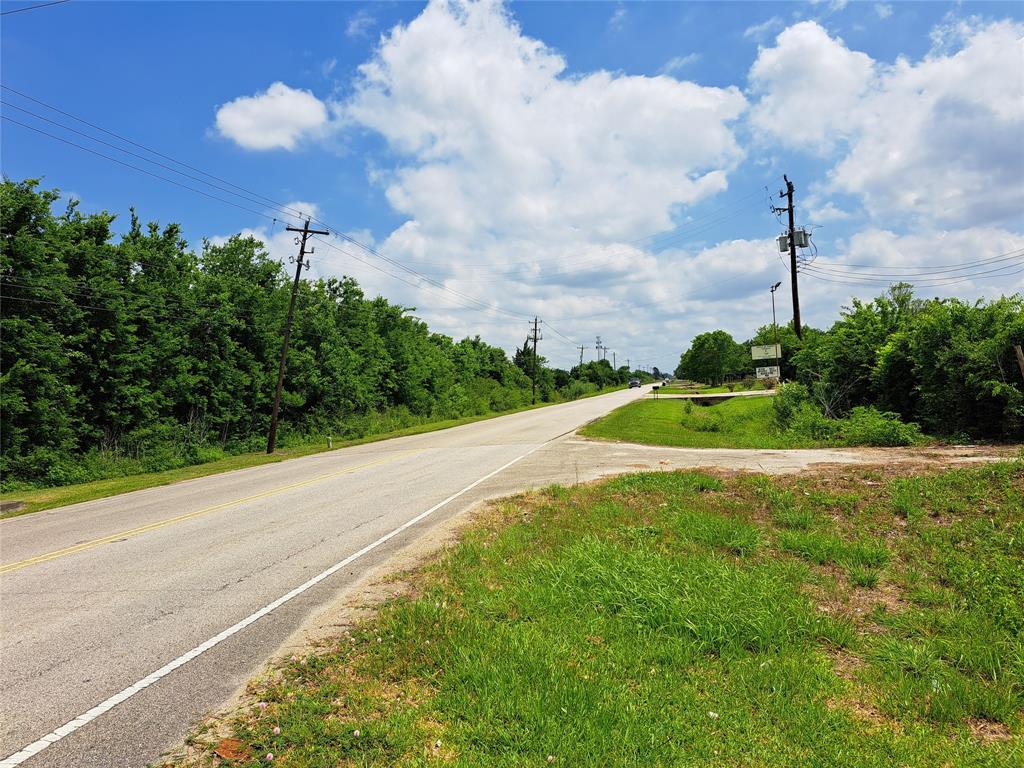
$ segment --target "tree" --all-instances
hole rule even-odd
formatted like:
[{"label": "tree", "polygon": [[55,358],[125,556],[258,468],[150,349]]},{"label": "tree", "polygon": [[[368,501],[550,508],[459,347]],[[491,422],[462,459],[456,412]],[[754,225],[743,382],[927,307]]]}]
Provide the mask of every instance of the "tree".
[{"label": "tree", "polygon": [[744,347],[736,343],[732,336],[722,329],[700,334],[694,338],[689,349],[682,354],[675,375],[680,378],[707,383],[713,385],[720,385],[727,376],[746,373],[752,368],[748,361],[749,354]]}]

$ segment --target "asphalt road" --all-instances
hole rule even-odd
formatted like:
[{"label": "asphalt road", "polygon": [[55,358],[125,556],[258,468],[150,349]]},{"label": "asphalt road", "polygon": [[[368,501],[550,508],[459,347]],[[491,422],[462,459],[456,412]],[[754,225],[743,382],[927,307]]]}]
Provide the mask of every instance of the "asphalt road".
[{"label": "asphalt road", "polygon": [[543,484],[541,465],[572,449],[560,437],[648,391],[645,387],[502,417],[437,432],[364,445],[0,521],[0,766],[143,766],[177,743],[195,720],[224,703],[302,623],[362,574],[439,522],[489,496]]}]

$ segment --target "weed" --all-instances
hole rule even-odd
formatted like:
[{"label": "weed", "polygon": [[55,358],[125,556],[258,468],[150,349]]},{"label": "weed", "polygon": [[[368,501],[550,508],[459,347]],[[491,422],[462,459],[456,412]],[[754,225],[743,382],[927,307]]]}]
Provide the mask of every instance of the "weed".
[{"label": "weed", "polygon": [[873,569],[861,566],[852,566],[849,570],[849,576],[851,584],[856,587],[863,588],[875,588],[878,583],[878,572]]}]

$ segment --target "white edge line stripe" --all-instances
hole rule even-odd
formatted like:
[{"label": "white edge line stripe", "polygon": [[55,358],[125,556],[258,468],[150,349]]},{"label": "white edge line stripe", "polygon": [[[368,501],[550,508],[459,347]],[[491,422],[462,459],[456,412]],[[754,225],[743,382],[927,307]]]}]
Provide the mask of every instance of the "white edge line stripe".
[{"label": "white edge line stripe", "polygon": [[0,761],[0,768],[14,768],[53,744],[59,741],[126,700],[260,619],[282,605],[303,593],[338,571],[401,533],[451,502],[543,447],[546,442],[536,446],[467,486],[346,558],[328,568],[274,601],[165,665],[147,676],[11,755]]}]

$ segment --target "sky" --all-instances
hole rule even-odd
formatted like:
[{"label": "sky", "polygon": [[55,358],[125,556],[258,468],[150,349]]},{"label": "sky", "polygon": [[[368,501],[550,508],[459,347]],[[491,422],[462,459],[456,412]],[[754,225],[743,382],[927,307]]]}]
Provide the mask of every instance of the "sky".
[{"label": "sky", "polygon": [[[784,282],[775,296],[779,324],[792,319],[789,266],[775,242],[786,221],[774,213],[785,173],[795,186],[796,223],[813,236],[798,271],[803,323],[827,329],[854,297],[870,300],[903,274],[921,297],[991,298],[1024,291],[1024,4],[899,2],[718,3],[540,2],[71,2],[15,13],[33,2],[0,3],[3,93],[0,162],[8,179],[35,178],[79,201],[83,212],[115,212],[122,232],[132,205],[145,221],[178,222],[195,249],[241,232],[260,238],[284,264],[298,250],[285,226],[310,216],[338,233],[313,244],[312,278],[351,275],[367,292],[410,307],[435,330],[457,338],[477,335],[510,351],[523,343],[534,315],[544,322],[539,350],[554,366],[594,359],[597,335],[619,363],[672,370],[695,334],[722,327],[742,342],[772,320],[770,286]],[[137,142],[130,146],[74,117]],[[96,143],[82,132],[135,153]]]}]

